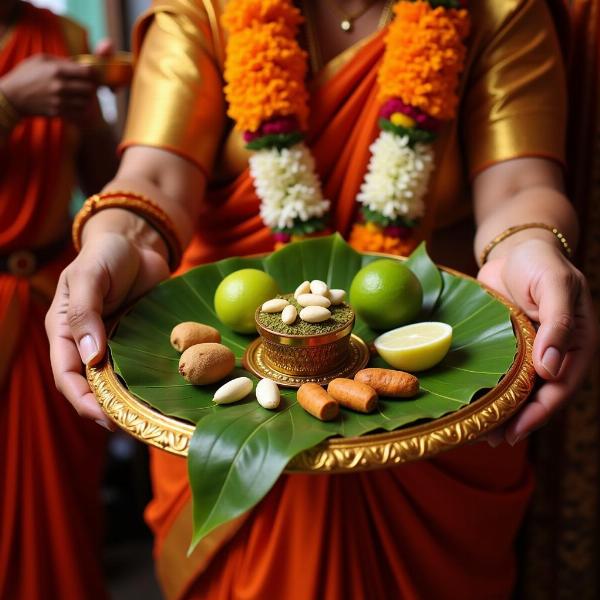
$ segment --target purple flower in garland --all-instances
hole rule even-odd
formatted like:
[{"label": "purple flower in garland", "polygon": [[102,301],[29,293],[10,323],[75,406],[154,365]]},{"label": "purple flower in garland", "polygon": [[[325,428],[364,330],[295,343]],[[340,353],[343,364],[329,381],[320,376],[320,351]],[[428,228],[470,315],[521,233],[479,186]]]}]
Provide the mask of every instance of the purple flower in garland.
[{"label": "purple flower in garland", "polygon": [[249,143],[255,140],[268,135],[274,135],[287,134],[299,131],[299,125],[297,119],[293,116],[288,116],[284,117],[276,117],[262,124],[256,132],[245,131],[243,135],[245,143]]},{"label": "purple flower in garland", "polygon": [[291,235],[285,232],[279,231],[273,233],[273,236],[276,242],[281,243],[288,243],[291,239]]},{"label": "purple flower in garland", "polygon": [[408,239],[412,234],[412,229],[408,227],[401,226],[395,225],[391,225],[384,228],[384,235],[395,238],[404,239]]}]

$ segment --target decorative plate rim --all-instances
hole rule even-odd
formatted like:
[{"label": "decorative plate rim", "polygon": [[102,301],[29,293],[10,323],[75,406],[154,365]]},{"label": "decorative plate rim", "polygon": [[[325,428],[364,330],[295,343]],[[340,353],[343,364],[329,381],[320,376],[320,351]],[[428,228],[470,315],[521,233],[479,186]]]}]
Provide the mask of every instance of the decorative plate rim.
[{"label": "decorative plate rim", "polygon": [[[293,458],[286,468],[286,472],[320,473],[339,473],[369,470],[387,467],[432,456],[446,450],[471,442],[506,421],[528,397],[534,385],[536,377],[532,356],[535,328],[523,312],[499,294],[475,279],[456,270],[437,265],[441,270],[461,278],[474,281],[488,293],[508,307],[517,341],[517,349],[514,361],[498,385],[467,405],[448,415],[388,432],[372,433],[356,437],[333,437]],[[120,427],[143,442],[180,456],[186,456],[191,438],[195,427],[192,423],[168,416],[151,407],[128,391],[115,372],[109,358],[105,357],[101,363],[86,369],[88,382],[103,411]],[[398,259],[403,257],[374,253],[368,253]]]}]

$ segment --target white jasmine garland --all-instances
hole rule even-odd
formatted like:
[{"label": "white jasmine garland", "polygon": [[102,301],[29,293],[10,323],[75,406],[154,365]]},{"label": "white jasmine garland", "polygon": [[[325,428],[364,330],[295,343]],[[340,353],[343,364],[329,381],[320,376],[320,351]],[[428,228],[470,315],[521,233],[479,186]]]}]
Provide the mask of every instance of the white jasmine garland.
[{"label": "white jasmine garland", "polygon": [[368,170],[357,199],[371,210],[391,219],[403,217],[413,220],[423,216],[425,209],[423,199],[427,190],[434,163],[433,151],[430,146],[423,144],[415,144],[414,148],[409,147],[409,137],[382,131],[370,148],[372,155],[368,166]]},{"label": "white jasmine garland", "polygon": [[260,214],[265,224],[272,229],[290,229],[299,221],[305,222],[311,219],[323,217],[327,212],[331,203],[323,198],[320,182],[315,170],[315,164],[311,153],[303,143],[279,150],[275,148],[260,149],[250,157],[250,170],[257,194],[261,200]]}]

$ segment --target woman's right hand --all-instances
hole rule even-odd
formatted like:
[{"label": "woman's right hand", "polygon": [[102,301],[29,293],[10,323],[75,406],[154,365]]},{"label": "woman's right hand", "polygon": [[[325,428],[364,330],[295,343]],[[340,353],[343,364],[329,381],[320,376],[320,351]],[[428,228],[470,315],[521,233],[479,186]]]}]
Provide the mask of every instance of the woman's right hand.
[{"label": "woman's right hand", "polygon": [[79,64],[70,59],[39,54],[26,59],[0,79],[0,89],[18,113],[25,116],[65,117],[74,120],[80,119],[89,108],[96,90],[95,76],[92,66]]},{"label": "woman's right hand", "polygon": [[121,233],[101,232],[87,239],[79,255],[61,274],[55,296],[46,318],[46,328],[50,344],[50,352],[56,387],[72,404],[80,416],[91,419],[110,430],[114,426],[104,414],[90,390],[85,374],[84,365],[95,365],[103,356],[106,350],[106,332],[102,318],[116,312],[118,308],[144,293],[169,275],[169,268],[163,255],[154,249],[137,245]]}]

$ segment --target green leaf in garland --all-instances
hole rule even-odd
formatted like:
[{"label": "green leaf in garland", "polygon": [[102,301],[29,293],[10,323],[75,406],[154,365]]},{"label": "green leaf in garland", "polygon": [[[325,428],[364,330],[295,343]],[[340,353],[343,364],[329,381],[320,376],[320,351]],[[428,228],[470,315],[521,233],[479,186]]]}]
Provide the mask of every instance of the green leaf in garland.
[{"label": "green leaf in garland", "polygon": [[374,223],[382,227],[395,226],[408,228],[412,228],[417,225],[417,221],[402,217],[392,218],[386,216],[379,212],[375,211],[365,205],[361,207],[361,212],[365,221]]},{"label": "green leaf in garland", "polygon": [[457,0],[429,0],[430,5],[434,8],[441,7],[448,9],[458,9],[462,8],[461,3]]},{"label": "green leaf in garland", "polygon": [[393,124],[390,120],[382,118],[379,121],[379,127],[383,130],[399,136],[408,137],[409,141],[409,146],[413,147],[417,143],[421,143],[428,144],[433,142],[437,138],[436,133],[417,128],[408,128]]},{"label": "green leaf in garland", "polygon": [[325,227],[324,217],[316,217],[305,221],[299,221],[289,228],[276,228],[272,231],[281,232],[291,235],[308,235],[320,231],[322,231]]},{"label": "green leaf in garland", "polygon": [[279,150],[291,147],[304,139],[304,135],[300,132],[290,132],[292,133],[276,134],[271,134],[263,136],[247,143],[246,147],[251,150],[256,150],[254,151],[270,148],[275,148]]}]

